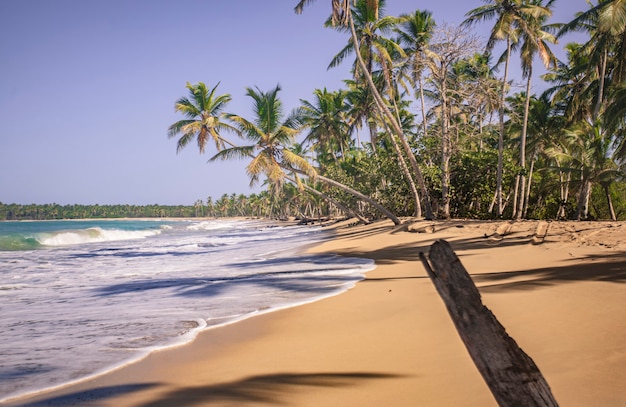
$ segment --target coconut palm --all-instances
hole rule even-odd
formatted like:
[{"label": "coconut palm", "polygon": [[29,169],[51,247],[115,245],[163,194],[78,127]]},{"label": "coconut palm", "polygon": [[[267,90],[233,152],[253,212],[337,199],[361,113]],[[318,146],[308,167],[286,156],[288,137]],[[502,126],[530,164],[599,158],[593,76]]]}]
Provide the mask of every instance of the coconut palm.
[{"label": "coconut palm", "polygon": [[[356,61],[363,78],[369,87],[377,107],[382,117],[387,120],[393,132],[397,135],[404,145],[409,145],[400,124],[395,116],[391,111],[382,97],[378,89],[363,57],[360,52],[356,52]],[[349,27],[349,31],[351,36],[351,41],[355,49],[361,49],[360,40],[356,32],[354,20],[352,16],[351,3],[356,4],[358,0],[331,0],[332,11],[331,22],[333,26],[340,26]],[[424,199],[425,218],[430,219],[434,218],[429,195],[422,172],[418,167],[414,168],[416,177]],[[373,18],[377,21],[380,0],[365,0],[368,9],[374,10]],[[295,12],[299,14],[302,13],[304,6],[313,2],[315,0],[300,0],[295,8]]]},{"label": "coconut palm", "polygon": [[[620,176],[620,170],[610,156],[610,141],[604,132],[600,121],[593,124],[586,121],[582,121],[566,131],[566,138],[562,140],[562,145],[552,150],[552,154],[562,159],[569,165],[561,170],[573,175],[572,179],[577,179],[580,184],[576,214],[574,219],[579,220],[587,219],[591,189],[594,184],[610,184],[610,180]],[[609,207],[613,205],[609,201]]]},{"label": "coconut palm", "polygon": [[526,81],[526,97],[524,105],[524,111],[521,136],[520,141],[520,166],[521,170],[519,183],[520,187],[518,211],[514,215],[518,220],[521,219],[525,211],[526,161],[526,143],[531,94],[531,84],[533,68],[533,61],[536,55],[540,57],[545,67],[555,66],[557,59],[549,48],[548,43],[556,43],[556,38],[548,32],[544,22],[552,15],[551,7],[553,6],[554,0],[548,0],[544,7],[543,0],[534,0],[531,5],[534,6],[531,13],[527,11],[526,28],[520,32],[522,74]]},{"label": "coconut palm", "polygon": [[398,43],[403,46],[407,58],[405,68],[409,69],[409,74],[419,95],[421,107],[423,131],[423,136],[426,137],[427,133],[427,125],[425,99],[422,79],[422,75],[424,68],[424,52],[431,38],[436,24],[430,11],[425,11],[417,10],[411,14],[402,14],[399,19],[396,31],[398,35]]},{"label": "coconut palm", "polygon": [[210,90],[201,82],[193,85],[187,82],[186,87],[189,92],[189,97],[182,97],[175,102],[175,111],[183,114],[186,118],[171,125],[168,129],[168,137],[172,138],[180,135],[177,144],[177,152],[184,149],[195,137],[200,153],[204,153],[208,141],[212,140],[215,144],[217,151],[225,147],[225,142],[220,133],[225,130],[230,131],[234,129],[231,125],[221,120],[224,116],[223,110],[227,103],[231,101],[231,94],[216,95],[218,84]]},{"label": "coconut palm", "polygon": [[615,149],[614,156],[619,160],[626,161],[626,83],[613,87],[611,98],[613,101],[607,108],[605,112],[605,120],[609,134],[615,134]]},{"label": "coconut palm", "polygon": [[[619,84],[626,80],[626,0],[599,0],[598,4],[594,6],[590,3],[590,9],[578,14],[576,18],[562,27],[558,34],[560,36],[572,31],[587,31],[590,35],[590,39],[584,46],[582,51],[590,56],[590,62],[596,65],[600,82],[593,116],[597,117],[604,101],[605,81],[610,77],[614,84]],[[607,73],[610,58],[613,63],[612,74]]]},{"label": "coconut palm", "polygon": [[588,65],[588,57],[580,52],[581,44],[571,43],[565,46],[567,57],[567,62],[557,62],[557,66],[552,68],[541,78],[546,82],[553,85],[545,91],[545,94],[551,97],[554,104],[560,108],[559,114],[565,117],[569,122],[573,123],[590,118],[593,114],[593,106],[588,102],[594,99],[594,86],[592,86],[593,81],[585,70]]},{"label": "coconut palm", "polygon": [[303,142],[310,143],[317,154],[320,164],[329,161],[323,157],[330,155],[335,163],[345,154],[345,150],[349,148],[351,143],[350,137],[351,131],[346,103],[347,91],[328,92],[325,87],[323,90],[315,89],[314,94],[315,98],[313,102],[300,99],[302,104],[298,111],[301,121],[309,130]]},{"label": "coconut palm", "polygon": [[505,125],[504,127],[505,105],[506,95],[508,91],[508,71],[512,44],[517,42],[517,37],[518,31],[513,28],[516,20],[521,17],[519,10],[519,0],[493,0],[488,4],[476,8],[466,13],[466,19],[461,25],[469,26],[495,18],[496,22],[493,26],[486,47],[486,52],[490,52],[498,41],[504,40],[506,43],[506,50],[504,62],[505,66],[502,81],[500,100],[499,116],[500,130],[498,140],[498,157],[497,174],[496,197],[497,211],[498,217],[502,215],[503,208],[502,189],[503,165],[504,137]]},{"label": "coconut palm", "polygon": [[235,125],[241,135],[253,144],[245,146],[235,146],[223,149],[211,158],[211,162],[218,159],[245,158],[252,159],[246,167],[252,186],[259,181],[261,176],[265,176],[271,185],[279,189],[290,174],[294,173],[318,180],[341,189],[370,204],[379,210],[396,224],[400,224],[400,220],[395,215],[372,199],[349,187],[336,181],[319,175],[308,161],[288,148],[293,142],[298,132],[299,123],[294,112],[283,122],[282,102],[278,99],[279,86],[268,92],[264,92],[258,89],[247,88],[247,95],[253,99],[254,103],[253,109],[255,117],[252,121],[231,113],[227,116]]},{"label": "coconut palm", "polygon": [[[390,33],[395,26],[396,19],[388,16],[383,17],[385,1],[381,0],[372,8],[370,2],[363,0],[357,0],[351,13],[357,36],[360,40],[358,50],[366,65],[366,71],[362,72],[356,59],[353,65],[353,72],[357,83],[363,83],[362,75],[372,76],[374,72],[374,67],[376,60],[380,64],[382,60],[390,60],[389,49],[395,49],[401,52],[397,44],[382,35]],[[355,41],[349,40],[347,45],[332,59],[329,65],[329,69],[338,66],[349,56],[355,53]],[[367,120],[370,125],[370,137],[373,148],[377,146],[377,127],[373,119],[374,109],[369,109]],[[374,106],[373,95],[369,92],[365,94],[368,98],[367,105]],[[334,26],[338,30],[344,32],[350,29],[344,25]],[[333,26],[331,17],[325,24],[328,28]]]}]

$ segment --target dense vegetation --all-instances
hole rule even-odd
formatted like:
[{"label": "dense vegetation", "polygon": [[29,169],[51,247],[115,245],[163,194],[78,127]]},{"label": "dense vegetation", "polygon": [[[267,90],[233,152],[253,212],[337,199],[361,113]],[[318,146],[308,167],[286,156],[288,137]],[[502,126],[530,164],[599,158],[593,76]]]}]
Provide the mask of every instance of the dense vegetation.
[{"label": "dense vegetation", "polygon": [[35,204],[25,205],[0,203],[0,220],[39,220],[72,219],[117,218],[148,218],[171,217],[201,217],[206,215],[206,209],[200,200],[195,205],[189,206],[179,205],[175,206],[151,205],[70,205],[48,204],[39,205]]},{"label": "dense vegetation", "polygon": [[[186,117],[169,127],[169,137],[177,137],[179,151],[194,140],[202,153],[210,141],[216,146],[213,159],[244,159],[252,183],[264,181],[267,190],[260,194],[226,196],[206,202],[210,215],[321,216],[344,214],[366,221],[384,216],[398,223],[400,216],[437,217],[591,219],[626,219],[626,0],[600,0],[566,24],[550,21],[555,0],[492,0],[468,13],[462,27],[438,26],[428,11],[418,11],[397,17],[384,16],[385,0],[332,1],[332,15],[325,25],[349,34],[348,42],[330,63],[330,68],[352,59],[352,78],[346,78],[343,90],[316,89],[311,100],[301,100],[301,106],[286,116],[279,98],[280,87],[267,91],[248,87],[247,92],[253,103],[252,118],[224,112],[232,97],[200,83],[186,85],[190,96],[179,99],[174,108]],[[575,31],[587,34],[588,42],[566,44],[567,61],[558,61],[551,49],[562,35]],[[481,46],[468,28],[483,22],[494,24],[486,46]],[[533,70],[540,60],[548,71],[542,77],[544,94],[531,94]],[[523,77],[509,79],[510,63],[521,63]],[[504,55],[491,55],[497,43],[503,44]],[[242,138],[241,145],[226,138],[226,132]],[[309,1],[301,0],[296,7],[298,14]]]}]

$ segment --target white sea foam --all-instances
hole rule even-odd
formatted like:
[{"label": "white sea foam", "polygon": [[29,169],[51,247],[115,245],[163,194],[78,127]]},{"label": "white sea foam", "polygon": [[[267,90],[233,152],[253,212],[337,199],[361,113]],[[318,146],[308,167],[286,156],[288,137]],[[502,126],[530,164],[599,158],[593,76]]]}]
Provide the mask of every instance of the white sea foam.
[{"label": "white sea foam", "polygon": [[88,229],[70,230],[47,233],[41,233],[37,236],[37,240],[44,246],[60,246],[75,245],[89,243],[98,243],[102,242],[141,239],[159,234],[160,230],[135,230],[131,231],[112,229],[103,229],[99,227],[93,227]]}]

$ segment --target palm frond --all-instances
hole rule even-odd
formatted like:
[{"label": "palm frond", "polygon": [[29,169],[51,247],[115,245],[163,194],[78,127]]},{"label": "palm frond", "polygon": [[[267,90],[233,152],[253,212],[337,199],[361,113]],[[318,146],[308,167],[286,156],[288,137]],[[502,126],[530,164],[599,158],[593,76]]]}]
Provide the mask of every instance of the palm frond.
[{"label": "palm frond", "polygon": [[214,156],[209,159],[209,161],[226,160],[237,158],[238,159],[243,158],[247,158],[252,156],[257,146],[238,146],[234,147],[226,148],[222,150],[217,152]]}]

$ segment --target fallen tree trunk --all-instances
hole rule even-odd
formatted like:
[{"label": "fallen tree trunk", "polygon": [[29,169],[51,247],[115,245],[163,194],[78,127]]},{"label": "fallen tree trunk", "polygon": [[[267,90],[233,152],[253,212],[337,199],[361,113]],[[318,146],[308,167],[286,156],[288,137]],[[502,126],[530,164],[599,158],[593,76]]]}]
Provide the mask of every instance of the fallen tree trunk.
[{"label": "fallen tree trunk", "polygon": [[534,362],[507,333],[505,329],[490,310],[483,305],[480,294],[471,278],[447,241],[439,240],[432,245],[429,252],[430,263],[422,252],[420,257],[439,294],[444,302],[458,332],[477,368],[500,406],[558,406],[548,384]]}]

